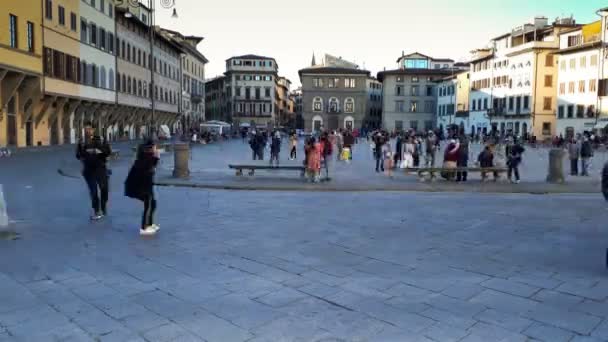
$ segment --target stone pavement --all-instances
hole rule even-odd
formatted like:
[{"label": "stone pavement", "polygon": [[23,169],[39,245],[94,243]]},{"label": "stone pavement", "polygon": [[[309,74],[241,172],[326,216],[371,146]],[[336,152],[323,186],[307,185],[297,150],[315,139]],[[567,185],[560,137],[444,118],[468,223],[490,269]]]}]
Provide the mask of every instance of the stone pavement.
[{"label": "stone pavement", "polygon": [[607,203],[595,195],[555,195],[358,192],[264,192],[158,188],[160,235],[145,240],[137,235],[142,205],[121,195],[129,161],[127,157],[113,165],[110,217],[93,225],[87,220],[88,201],[84,181],[57,176],[56,168],[73,157],[67,153],[0,160],[0,178],[4,184],[12,230],[21,233],[20,240],[0,242],[0,341],[487,341],[608,341],[608,280],[605,267]]}]

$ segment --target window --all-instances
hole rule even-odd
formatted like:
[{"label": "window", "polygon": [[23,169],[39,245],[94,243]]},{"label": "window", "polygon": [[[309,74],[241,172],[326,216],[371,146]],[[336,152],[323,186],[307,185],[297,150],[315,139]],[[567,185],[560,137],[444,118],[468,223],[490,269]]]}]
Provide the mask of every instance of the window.
[{"label": "window", "polygon": [[579,118],[583,118],[584,116],[585,110],[585,106],[583,105],[577,105],[576,113],[576,117]]},{"label": "window", "polygon": [[413,76],[412,78],[412,82],[415,83],[419,82],[419,78],[417,76]]},{"label": "window", "polygon": [[410,108],[410,112],[414,113],[418,111],[418,102],[416,101],[411,101]]},{"label": "window", "polygon": [[403,93],[403,86],[396,86],[396,94],[397,96],[401,96]]},{"label": "window", "polygon": [[73,12],[71,12],[70,15],[70,27],[73,32],[77,31],[77,17],[75,13]]},{"label": "window", "polygon": [[[488,109],[488,100],[489,99],[485,98],[483,100],[483,109],[486,110]],[[453,105],[452,106],[453,108]]]},{"label": "window", "polygon": [[411,87],[411,95],[414,96],[418,96],[419,94],[419,86],[416,85]]},{"label": "window", "polygon": [[472,110],[475,111],[477,110],[476,106],[476,102],[474,99],[472,102]]},{"label": "window", "polygon": [[569,94],[573,94],[575,91],[575,83],[576,82],[572,81],[570,83],[569,81],[568,88],[568,92]]},{"label": "window", "polygon": [[514,99],[513,97],[509,97],[508,100],[508,109],[509,111],[513,111],[514,107]]},{"label": "window", "polygon": [[542,134],[545,135],[551,135],[551,123],[549,122],[543,122],[542,127]]},{"label": "window", "polygon": [[589,105],[588,109],[587,110],[587,116],[588,118],[592,118],[595,117],[595,105]]},{"label": "window", "polygon": [[398,132],[399,131],[403,130],[403,121],[399,120],[395,121],[395,128]]},{"label": "window", "polygon": [[523,97],[524,101],[523,99],[523,108],[525,109],[529,109],[530,107],[530,96],[527,95]]},{"label": "window", "polygon": [[345,101],[344,108],[346,113],[353,113],[354,111],[354,99],[352,98],[347,98]]},{"label": "window", "polygon": [[323,79],[319,78],[313,78],[313,87],[318,88],[322,88],[323,86]]},{"label": "window", "polygon": [[544,97],[543,102],[543,110],[552,110],[552,97]]},{"label": "window", "polygon": [[100,0],[100,10],[103,12],[105,12],[105,4],[104,0]]},{"label": "window", "polygon": [[396,101],[395,104],[395,111],[398,112],[404,112],[404,101]]},{"label": "window", "polygon": [[255,75],[255,81],[261,81],[261,76],[259,75]]},{"label": "window", "polygon": [[245,90],[245,97],[246,99],[250,99],[251,97],[251,89],[250,87],[246,87]]},{"label": "window", "polygon": [[64,7],[60,6],[58,6],[58,16],[59,24],[63,26],[65,26],[65,11]]},{"label": "window", "polygon": [[560,68],[562,71],[566,71],[566,65],[567,65],[565,60],[562,60],[560,63]]},{"label": "window", "polygon": [[94,0],[90,0],[90,5],[95,8],[96,6],[96,1]]},{"label": "window", "polygon": [[574,116],[574,105],[568,105],[567,108],[567,118],[573,118]]},{"label": "window", "polygon": [[418,127],[418,122],[417,120],[414,120],[410,121],[410,128],[415,131],[417,131]]},{"label": "window", "polygon": [[579,84],[578,89],[579,93],[585,93],[585,88],[586,82],[584,80],[580,80],[582,81],[579,81]]},{"label": "window", "polygon": [[52,20],[53,16],[53,5],[52,0],[46,0],[45,13],[45,17],[50,20]]},{"label": "window", "polygon": [[353,78],[346,78],[345,81],[345,88],[355,88],[356,86],[355,79]]},{"label": "window", "polygon": [[260,95],[261,93],[261,89],[259,88],[255,88],[255,99],[258,100],[262,97]]},{"label": "window", "polygon": [[104,29],[100,28],[99,33],[99,47],[104,50],[106,49],[106,32]]},{"label": "window", "polygon": [[554,63],[554,59],[553,55],[548,55],[546,56],[545,65],[547,67],[552,67]]},{"label": "window", "polygon": [[433,96],[433,87],[431,86],[427,86],[426,89],[426,96]]},{"label": "window", "polygon": [[83,18],[81,18],[80,28],[81,30],[81,42],[86,43],[88,42],[88,25],[85,19]]},{"label": "window", "polygon": [[562,105],[558,107],[558,119],[563,119],[564,117],[564,106]]},{"label": "window", "polygon": [[403,77],[401,76],[397,76],[397,82],[401,82],[399,83],[403,82]]},{"label": "window", "polygon": [[571,70],[575,70],[576,68],[576,59],[572,58],[570,60],[570,68]]},{"label": "window", "polygon": [[95,46],[97,46],[97,26],[94,24],[90,24],[90,41],[89,43]]},{"label": "window", "polygon": [[270,96],[271,98],[271,89],[270,87],[266,87],[265,90],[265,97],[269,98]]},{"label": "window", "polygon": [[108,14],[110,18],[113,18],[113,7],[111,3],[109,3],[108,6]]},{"label": "window", "polygon": [[553,76],[551,75],[545,75],[544,84],[545,87],[552,87],[553,80]]},{"label": "window", "polygon": [[236,87],[235,90],[235,96],[240,97],[241,97],[241,87]]},{"label": "window", "polygon": [[598,60],[598,56],[596,55],[592,55],[590,58],[590,65],[593,66],[597,66]]},{"label": "window", "polygon": [[318,112],[322,112],[323,102],[322,98],[318,97],[315,97],[313,100],[313,111]]},{"label": "window", "polygon": [[339,103],[337,98],[330,98],[329,103],[329,111],[332,113],[338,113],[339,111]]},{"label": "window", "polygon": [[10,47],[13,48],[18,48],[18,29],[17,16],[10,14],[9,17],[9,27],[10,43]]},{"label": "window", "polygon": [[587,59],[586,56],[582,56],[580,59],[580,67],[582,68],[586,68],[587,63]]},{"label": "window", "polygon": [[598,95],[601,96],[607,96],[608,94],[608,79],[603,79],[599,81],[598,90]]},{"label": "window", "polygon": [[107,41],[107,48],[109,52],[113,54],[114,52],[114,35],[111,33],[107,33],[108,38]]},{"label": "window", "polygon": [[564,95],[566,90],[566,86],[565,83],[560,83],[559,88],[559,93],[560,95]]},{"label": "window", "polygon": [[597,86],[596,88],[597,80],[593,79],[591,80],[589,80],[589,92],[594,93],[597,91]]},{"label": "window", "polygon": [[28,21],[27,24],[27,41],[28,51],[33,53],[34,51],[35,53],[34,38],[34,25],[33,23]]}]

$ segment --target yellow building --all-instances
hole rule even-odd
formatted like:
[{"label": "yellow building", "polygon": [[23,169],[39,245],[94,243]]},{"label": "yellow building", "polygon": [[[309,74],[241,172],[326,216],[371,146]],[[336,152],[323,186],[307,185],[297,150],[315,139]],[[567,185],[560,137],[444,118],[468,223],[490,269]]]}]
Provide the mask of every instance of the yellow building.
[{"label": "yellow building", "polygon": [[29,114],[40,98],[41,90],[42,58],[42,33],[41,0],[20,0],[18,1],[3,1],[3,11],[4,15],[0,16],[0,32],[9,34],[0,34],[0,146],[24,146],[28,144],[33,145],[32,130],[25,129],[32,126],[31,122],[27,124]]}]

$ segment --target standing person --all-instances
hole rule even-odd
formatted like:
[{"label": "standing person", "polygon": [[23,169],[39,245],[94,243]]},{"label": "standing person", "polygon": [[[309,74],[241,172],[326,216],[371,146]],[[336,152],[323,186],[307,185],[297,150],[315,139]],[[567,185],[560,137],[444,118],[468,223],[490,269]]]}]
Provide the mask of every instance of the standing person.
[{"label": "standing person", "polygon": [[338,155],[337,154],[337,159],[338,161],[342,160],[343,149],[344,145],[344,137],[341,129],[339,129],[336,135],[336,143]]},{"label": "standing person", "polygon": [[252,159],[255,161],[257,158],[258,147],[257,146],[258,141],[257,140],[257,135],[254,135],[252,134],[249,141],[249,144],[252,151]]},{"label": "standing person", "polygon": [[154,197],[154,179],[156,167],[160,158],[159,152],[155,144],[152,140],[148,140],[138,148],[136,159],[131,169],[125,182],[125,196],[139,200],[144,203],[144,211],[142,215],[142,221],[140,229],[140,235],[153,235],[160,230],[160,226],[154,223],[154,215],[156,208],[156,201]]},{"label": "standing person", "polygon": [[276,165],[278,168],[279,164],[279,158],[281,143],[281,139],[280,132],[276,131],[272,136],[271,140],[270,151],[271,154],[270,159],[270,166],[273,166],[273,161],[276,161]]},{"label": "standing person", "polygon": [[[457,167],[460,168],[464,168],[468,167],[469,153],[469,141],[466,135],[462,134],[460,139],[459,158],[458,156]],[[457,177],[456,182],[466,182],[467,180],[468,172],[464,171],[457,171]]]},{"label": "standing person", "polygon": [[107,159],[111,154],[111,148],[107,143],[102,141],[100,136],[94,134],[93,127],[86,127],[85,143],[81,142],[77,145],[76,158],[82,162],[83,166],[82,174],[87,184],[89,190],[93,212],[91,216],[91,220],[99,220],[107,214],[107,205],[109,189],[108,181],[109,175],[109,171],[106,165]]},{"label": "standing person", "polygon": [[385,167],[387,172],[387,176],[390,178],[393,178],[394,158],[391,147],[390,143],[387,143],[382,146],[382,152],[384,160]]},{"label": "standing person", "polygon": [[318,150],[318,143],[317,145],[313,136],[308,141],[305,147],[306,161],[306,169],[307,175],[311,182],[318,182],[319,177],[320,163],[320,154]]},{"label": "standing person", "polygon": [[508,176],[509,181],[513,184],[512,176],[514,172],[515,175],[515,183],[518,184],[520,183],[520,176],[518,167],[522,160],[522,155],[525,150],[518,142],[513,140],[510,137],[507,142],[506,151],[505,155],[507,156]]},{"label": "standing person", "polygon": [[608,200],[608,161],[604,166],[602,172],[602,177],[601,182],[602,188],[602,192],[607,202]]},{"label": "standing person", "polygon": [[295,160],[297,157],[297,152],[298,138],[296,133],[294,132],[293,132],[290,137],[290,149],[291,147],[290,156],[290,160]]},{"label": "standing person", "polygon": [[425,156],[426,163],[426,167],[434,168],[435,164],[435,158],[437,147],[437,138],[434,133],[433,131],[429,131],[427,137],[425,141],[425,150],[426,158]]},{"label": "standing person", "polygon": [[589,176],[589,168],[591,159],[593,156],[593,148],[590,140],[588,136],[589,135],[584,135],[583,140],[581,147],[580,154],[582,161],[582,176]]},{"label": "standing person", "polygon": [[395,167],[399,167],[401,163],[402,157],[403,137],[401,133],[400,132],[397,136],[395,146],[395,150],[394,163]]},{"label": "standing person", "polygon": [[403,150],[402,163],[401,168],[403,169],[410,168],[414,167],[414,157],[413,157],[416,149],[416,145],[414,141],[414,137],[413,136],[409,136],[406,142],[403,146]]},{"label": "standing person", "polygon": [[570,161],[571,171],[571,176],[578,176],[578,163],[581,150],[581,146],[579,142],[578,142],[576,138],[571,138],[570,142],[568,144],[568,153]]},{"label": "standing person", "polygon": [[[452,169],[457,168],[457,164],[459,159],[460,153],[459,151],[460,147],[459,143],[455,139],[451,139],[446,147],[444,155],[444,161],[443,168]],[[455,173],[453,172],[443,172],[441,176],[446,179],[450,180],[454,179]]]},{"label": "standing person", "polygon": [[355,143],[355,139],[350,131],[347,131],[345,137],[344,135],[343,143],[343,147],[344,149],[348,148],[350,153],[349,154],[348,160],[352,160],[353,151],[353,147]]},{"label": "standing person", "polygon": [[373,137],[374,149],[374,156],[376,163],[376,167],[375,169],[377,173],[382,172],[384,172],[384,157],[382,152],[382,148],[385,143],[385,140],[381,132],[378,131]]},{"label": "standing person", "polygon": [[[491,146],[485,146],[484,150],[478,155],[478,162],[480,167],[483,168],[493,168],[494,166],[494,155],[490,147]],[[487,178],[487,172],[483,171],[481,173],[482,178],[482,182],[484,182]],[[495,172],[493,172],[495,183],[498,179],[498,174],[495,170]]]},{"label": "standing person", "polygon": [[332,161],[333,145],[329,136],[326,132],[321,136],[322,154],[322,161],[324,166],[325,172],[325,176],[324,180],[329,181],[330,179],[330,170]]}]

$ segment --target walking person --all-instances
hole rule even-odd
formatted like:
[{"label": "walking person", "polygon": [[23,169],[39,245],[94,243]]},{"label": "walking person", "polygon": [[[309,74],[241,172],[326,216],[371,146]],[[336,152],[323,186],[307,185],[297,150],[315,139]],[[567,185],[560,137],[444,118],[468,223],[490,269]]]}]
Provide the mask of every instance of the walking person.
[{"label": "walking person", "polygon": [[298,138],[296,133],[294,132],[293,132],[290,137],[290,149],[291,147],[290,154],[290,160],[295,160],[297,157],[297,152]]},{"label": "walking person", "polygon": [[412,168],[414,167],[414,154],[416,149],[416,145],[414,141],[414,137],[413,136],[409,136],[406,141],[402,148],[403,152],[401,168],[403,169]]},{"label": "walking person", "polygon": [[580,154],[582,162],[582,176],[589,176],[589,168],[591,160],[593,156],[593,148],[590,140],[588,136],[586,134],[583,138],[583,143],[582,141],[581,147]]},{"label": "walking person", "polygon": [[[459,157],[457,163],[457,168],[468,168],[469,152],[469,141],[466,135],[462,133],[460,140]],[[457,182],[466,182],[467,180],[468,172],[464,171],[458,171],[456,179]]]},{"label": "walking person", "polygon": [[107,168],[107,159],[111,154],[111,148],[106,142],[102,142],[101,136],[95,135],[92,126],[85,129],[86,134],[85,138],[85,142],[80,142],[77,147],[76,158],[81,161],[83,168],[82,174],[87,184],[91,200],[91,205],[93,212],[90,218],[95,221],[101,219],[107,215],[107,206],[109,191],[109,171]]},{"label": "walking person", "polygon": [[279,165],[279,158],[281,143],[281,139],[280,132],[276,131],[272,136],[271,140],[270,151],[271,156],[270,157],[270,166],[273,166],[273,162],[277,162],[276,163],[277,168]]},{"label": "walking person", "polygon": [[140,230],[140,235],[154,235],[160,230],[160,226],[154,223],[154,216],[156,209],[157,203],[154,196],[154,179],[156,167],[160,158],[159,152],[155,144],[152,140],[148,140],[138,148],[136,159],[131,169],[125,182],[125,196],[132,198],[137,199],[143,202],[144,208]]},{"label": "walking person", "polygon": [[[482,169],[487,168],[494,168],[494,155],[490,147],[491,146],[485,146],[484,150],[478,155],[478,164]],[[487,178],[487,172],[482,170],[481,174],[482,178],[482,182],[485,182]],[[495,183],[498,179],[498,174],[495,170],[493,173]]]},{"label": "walking person", "polygon": [[437,138],[434,133],[433,131],[429,131],[427,137],[425,141],[425,155],[426,167],[431,168],[435,167],[435,158],[437,147]]},{"label": "walking person", "polygon": [[507,156],[508,176],[509,182],[513,183],[512,178],[513,172],[515,176],[515,181],[514,183],[519,184],[520,182],[520,176],[518,167],[522,160],[522,155],[525,150],[519,143],[511,138],[510,137],[507,141],[506,151],[505,155]]},{"label": "walking person", "polygon": [[382,146],[382,152],[384,160],[384,164],[386,171],[386,173],[389,178],[393,178],[393,170],[395,166],[394,162],[394,158],[390,143],[387,143]]},{"label": "walking person", "polygon": [[353,147],[355,143],[355,139],[351,132],[347,131],[345,137],[344,135],[343,144],[343,148],[349,150],[349,154],[348,159],[349,161],[352,160],[353,151]]},{"label": "walking person", "polygon": [[[455,139],[451,139],[446,147],[444,155],[444,159],[443,168],[452,169],[457,168],[457,164],[460,156],[460,145]],[[449,181],[453,180],[455,176],[454,172],[445,171],[447,172],[442,172],[441,176]]]},{"label": "walking person", "polygon": [[401,133],[397,135],[394,152],[395,150],[394,163],[395,167],[399,167],[401,163],[402,158],[402,154],[403,142],[404,142],[403,137]]},{"label": "walking person", "polygon": [[316,144],[315,138],[311,137],[307,142],[305,146],[306,164],[306,171],[308,179],[312,182],[318,182],[319,180],[320,162],[321,164],[320,158],[320,154],[318,150],[318,144]]},{"label": "walking person", "polygon": [[384,172],[384,157],[382,152],[382,148],[385,143],[385,141],[384,137],[381,132],[378,131],[374,136],[373,138],[374,148],[374,156],[376,164],[376,165],[375,169],[377,173],[382,172]]},{"label": "walking person", "polygon": [[568,153],[570,161],[571,176],[578,176],[578,163],[581,150],[581,144],[577,140],[576,138],[572,138],[569,143],[568,146]]},{"label": "walking person", "polygon": [[341,128],[337,133],[335,138],[336,142],[337,150],[337,159],[338,161],[342,160],[343,149],[344,143],[344,138]]},{"label": "walking person", "polygon": [[330,175],[330,170],[332,162],[333,145],[329,136],[326,132],[321,136],[322,158],[323,164],[325,171],[325,176],[324,180],[327,181],[331,180]]}]

